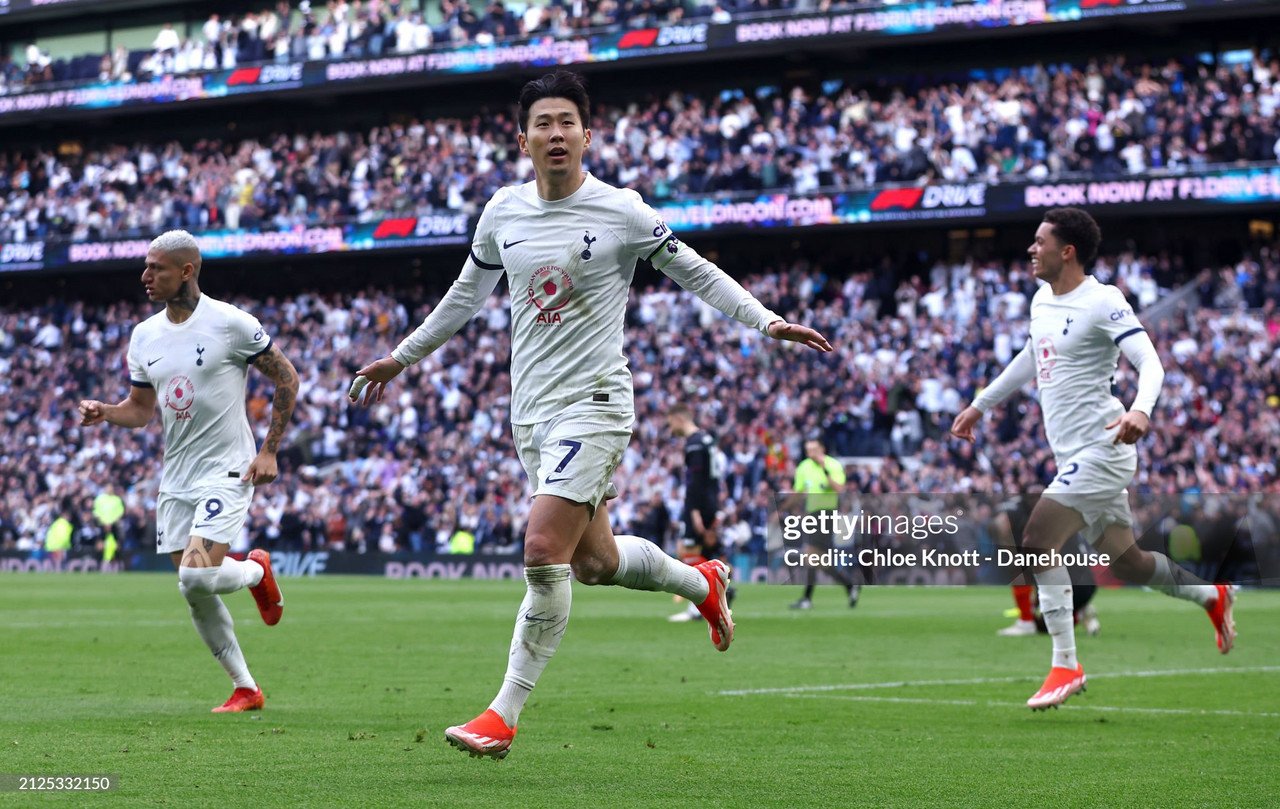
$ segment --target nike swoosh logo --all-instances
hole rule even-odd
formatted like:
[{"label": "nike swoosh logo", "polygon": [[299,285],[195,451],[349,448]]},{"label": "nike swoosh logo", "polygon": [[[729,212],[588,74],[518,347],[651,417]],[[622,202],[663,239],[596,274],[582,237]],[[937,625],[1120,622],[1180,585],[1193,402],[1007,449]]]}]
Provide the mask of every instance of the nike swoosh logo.
[{"label": "nike swoosh logo", "polygon": [[525,613],[524,620],[528,622],[550,622],[553,618],[544,617],[540,614],[536,616],[528,612]]},{"label": "nike swoosh logo", "polygon": [[147,367],[150,367],[164,358],[162,356],[161,358],[157,358],[148,362],[147,363]]},{"label": "nike swoosh logo", "polygon": [[509,249],[509,248],[522,243],[529,240],[528,238],[510,242],[504,242],[503,249]]},{"label": "nike swoosh logo", "polygon": [[550,477],[545,478],[544,482],[549,484],[554,483],[563,482],[571,479],[567,477],[554,478]]}]

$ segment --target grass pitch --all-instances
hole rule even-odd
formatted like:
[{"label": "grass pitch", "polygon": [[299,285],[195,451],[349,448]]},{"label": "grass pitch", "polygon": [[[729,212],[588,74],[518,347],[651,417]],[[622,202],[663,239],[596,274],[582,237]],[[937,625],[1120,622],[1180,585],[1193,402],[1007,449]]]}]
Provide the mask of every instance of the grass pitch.
[{"label": "grass pitch", "polygon": [[1036,715],[1021,706],[1048,670],[1048,638],[997,638],[1008,590],[868,588],[857,610],[845,607],[840,589],[819,589],[813,612],[789,612],[796,588],[741,587],[734,649],[722,655],[712,650],[703,625],[668,625],[669,596],[578,586],[566,638],[521,718],[520,733],[506,762],[474,761],[444,744],[442,730],[485,709],[500,681],[522,584],[511,582],[428,582],[349,577],[283,580],[288,609],[279,627],[262,626],[248,593],[226,595],[248,663],[268,695],[265,712],[212,716],[232,686],[195,634],[172,575],[7,575],[0,577],[0,774],[118,774],[119,790],[105,794],[0,794],[0,805],[151,806],[656,806],[1230,806],[1274,805],[1280,786],[1280,592],[1244,592],[1238,602],[1239,645],[1227,658],[1216,653],[1209,621],[1195,605],[1133,590],[1100,592],[1102,636],[1077,641],[1091,686],[1060,710]]}]

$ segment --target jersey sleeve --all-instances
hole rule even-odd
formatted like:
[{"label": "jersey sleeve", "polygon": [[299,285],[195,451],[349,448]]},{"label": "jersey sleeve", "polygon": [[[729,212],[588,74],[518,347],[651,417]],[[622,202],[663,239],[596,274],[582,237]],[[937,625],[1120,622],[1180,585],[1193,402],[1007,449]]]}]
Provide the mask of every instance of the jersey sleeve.
[{"label": "jersey sleeve", "polygon": [[471,246],[470,255],[476,266],[483,270],[494,271],[503,269],[502,261],[498,246],[496,230],[496,209],[505,196],[506,190],[502,189],[489,200],[479,218]]},{"label": "jersey sleeve", "polygon": [[679,244],[672,232],[655,209],[643,201],[639,194],[629,189],[622,190],[626,200],[625,208],[627,216],[627,247],[637,258],[649,261],[659,269],[679,251]]},{"label": "jersey sleeve", "polygon": [[126,354],[126,364],[131,386],[135,387],[154,388],[142,361],[137,354],[138,348],[137,344],[138,338],[136,326],[131,334]]},{"label": "jersey sleeve", "polygon": [[1117,345],[1121,344],[1124,340],[1145,331],[1132,308],[1118,288],[1108,286],[1095,304],[1094,311],[1095,325]]},{"label": "jersey sleeve", "polygon": [[246,312],[236,310],[228,322],[229,346],[232,356],[249,365],[271,348],[272,340],[256,317]]},{"label": "jersey sleeve", "polygon": [[1029,337],[1023,348],[1000,374],[976,396],[971,406],[985,414],[1035,378],[1035,363],[1031,341]]},{"label": "jersey sleeve", "polygon": [[679,241],[654,209],[643,201],[635,191],[626,190],[628,219],[627,246],[637,257],[651,262],[654,267],[723,313],[741,323],[766,334],[769,324],[784,319],[766,307],[719,267]]}]

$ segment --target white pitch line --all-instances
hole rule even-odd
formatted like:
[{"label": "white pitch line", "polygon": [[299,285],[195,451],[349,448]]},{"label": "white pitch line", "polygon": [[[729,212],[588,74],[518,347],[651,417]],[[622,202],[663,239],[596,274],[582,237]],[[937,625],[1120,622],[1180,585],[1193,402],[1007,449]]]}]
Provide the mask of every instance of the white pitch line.
[{"label": "white pitch line", "polygon": [[[1006,707],[1027,710],[1025,703],[952,699],[914,698],[831,694],[786,694],[789,699],[832,699],[848,701],[995,707]],[[1069,710],[1090,710],[1107,712],[1197,716],[1210,715],[1269,718],[1280,718],[1280,713],[1268,712],[1257,712],[1223,709],[1157,708],[1130,706],[1110,706],[1083,704],[1077,700],[1070,703]]]},{"label": "white pitch line", "polygon": [[[1008,676],[979,678],[939,680],[910,680],[862,683],[727,690],[715,692],[720,696],[743,696],[777,694],[781,695],[910,687],[917,687],[994,684],[1033,681],[1040,678],[1033,676]],[[1089,679],[1116,678],[1140,678],[1174,676],[1280,672],[1280,666],[1254,666],[1256,667],[1152,670],[1090,674]]]}]

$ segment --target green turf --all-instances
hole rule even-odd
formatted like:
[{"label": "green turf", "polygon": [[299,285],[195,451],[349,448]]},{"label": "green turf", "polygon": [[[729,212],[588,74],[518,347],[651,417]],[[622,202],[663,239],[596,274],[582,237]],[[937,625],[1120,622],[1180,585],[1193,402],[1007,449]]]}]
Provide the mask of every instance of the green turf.
[{"label": "green turf", "polygon": [[[483,710],[499,683],[521,586],[510,582],[429,582],[340,577],[284,581],[289,609],[279,627],[263,627],[246,592],[228,596],[247,658],[269,697],[262,713],[214,716],[207,711],[230,693],[229,682],[193,632],[172,575],[4,575],[0,585],[0,773],[115,773],[120,791],[94,796],[0,794],[0,804],[223,806],[734,806],[1274,806],[1280,791],[1280,592],[1244,592],[1237,608],[1240,646],[1224,659],[1213,646],[1211,625],[1197,607],[1150,593],[1105,591],[1098,598],[1104,634],[1078,642],[1092,685],[1062,710],[1036,715],[1020,706],[1048,669],[1048,638],[996,638],[1009,597],[1003,589],[869,589],[856,611],[847,609],[838,589],[820,590],[812,612],[790,612],[794,588],[743,587],[739,598],[737,641],[726,655],[713,651],[701,626],[668,624],[669,596],[578,586],[567,636],[521,719],[521,734],[506,762],[470,760],[442,742],[442,730]],[[721,691],[897,682],[901,686],[729,695]],[[997,680],[932,686],[921,680]]]}]

